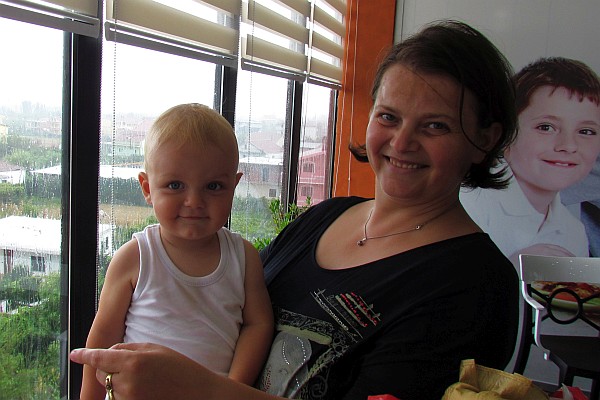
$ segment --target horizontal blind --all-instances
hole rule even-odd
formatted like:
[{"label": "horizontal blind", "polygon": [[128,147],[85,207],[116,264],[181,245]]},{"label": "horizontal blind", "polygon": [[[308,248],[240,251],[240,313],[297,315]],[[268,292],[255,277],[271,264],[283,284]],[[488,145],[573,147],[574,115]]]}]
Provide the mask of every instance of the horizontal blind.
[{"label": "horizontal blind", "polygon": [[308,59],[306,50],[309,42],[310,34],[307,23],[311,11],[310,2],[306,0],[287,0],[278,2],[273,0],[249,0],[244,2],[242,17],[243,28],[242,33],[242,49],[241,54],[242,68],[255,70],[269,74],[301,81],[305,80],[307,71]]},{"label": "horizontal blind", "polygon": [[98,38],[100,30],[100,20],[98,16],[99,4],[99,0],[48,0],[44,1],[28,0],[0,0],[0,17],[12,19],[83,35]]},{"label": "horizontal blind", "polygon": [[241,0],[106,0],[106,39],[166,52],[231,66],[237,66],[239,35],[238,31]]},{"label": "horizontal blind", "polygon": [[[309,77],[309,81],[314,80],[318,83],[320,81],[336,83],[341,83],[342,77],[342,69],[341,64],[344,52],[343,41],[345,39],[346,29],[345,23],[346,17],[346,5],[345,0],[322,0],[314,5],[312,22],[310,52]],[[330,12],[324,11],[327,6]]]},{"label": "horizontal blind", "polygon": [[306,81],[329,86],[339,87],[342,78],[341,63],[343,56],[343,40],[345,36],[345,23],[346,5],[345,0],[244,0],[242,12],[242,37],[241,62],[242,68],[302,81]]}]

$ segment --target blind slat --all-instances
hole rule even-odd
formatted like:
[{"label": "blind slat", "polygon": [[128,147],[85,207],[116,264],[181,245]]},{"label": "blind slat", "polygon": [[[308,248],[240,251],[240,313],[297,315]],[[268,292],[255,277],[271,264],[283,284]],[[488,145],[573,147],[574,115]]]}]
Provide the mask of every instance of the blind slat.
[{"label": "blind slat", "polygon": [[345,27],[344,23],[340,22],[329,14],[320,8],[315,6],[314,13],[314,21],[325,28],[333,32],[342,37],[344,37],[345,33]]},{"label": "blind slat", "polygon": [[124,1],[114,0],[107,0],[107,19],[117,22],[117,30],[120,23],[128,23],[140,27],[163,33],[174,37],[188,40],[193,43],[197,43],[224,50],[231,54],[237,53],[238,35],[237,30],[202,19],[193,15],[156,2],[145,0],[128,0]]},{"label": "blind slat", "polygon": [[107,39],[121,43],[157,51],[213,63],[235,68],[237,65],[237,54],[233,55],[225,52],[222,53],[214,50],[207,51],[205,46],[196,45],[190,42],[166,37],[162,34],[154,34],[148,31],[141,31],[133,27],[129,27],[121,25],[117,28],[113,23],[107,21],[105,30]]},{"label": "blind slat", "polygon": [[314,58],[312,58],[311,61],[310,70],[311,74],[314,74],[331,79],[333,81],[337,82],[341,82],[342,76],[342,69],[333,65]]},{"label": "blind slat", "polygon": [[234,15],[239,15],[241,7],[241,3],[240,0],[201,0],[205,3],[212,6],[216,9],[226,11]]},{"label": "blind slat", "polygon": [[264,62],[273,63],[279,66],[290,68],[297,72],[305,72],[307,65],[307,56],[289,49],[270,43],[255,36],[250,35],[244,40],[245,46],[246,58],[252,61],[255,57]]},{"label": "blind slat", "polygon": [[285,37],[291,38],[301,43],[306,44],[308,43],[309,35],[309,30],[304,26],[300,25],[285,17],[271,10],[266,7],[251,0],[248,7],[248,13],[247,17],[250,21],[258,24]]},{"label": "blind slat", "polygon": [[347,12],[347,7],[345,1],[339,0],[323,0],[323,1],[336,10],[343,16],[345,17]]},{"label": "blind slat", "polygon": [[100,22],[97,16],[98,12],[98,5],[97,0],[83,0],[79,1],[69,0],[50,0],[47,5],[35,1],[25,0],[0,0],[0,17],[3,17],[65,31],[92,37],[98,37],[100,30]]},{"label": "blind slat", "polygon": [[305,0],[279,0],[281,3],[289,7],[289,8],[294,10],[300,14],[306,16],[304,17],[309,17],[311,12],[311,5],[309,1]]},{"label": "blind slat", "polygon": [[57,6],[65,8],[67,10],[72,10],[77,13],[81,13],[90,16],[97,17],[98,13],[98,0],[45,0],[45,2],[53,4]]},{"label": "blind slat", "polygon": [[323,36],[316,32],[313,32],[312,46],[317,49],[323,52],[331,55],[339,59],[342,59],[344,50],[343,46],[336,43]]}]

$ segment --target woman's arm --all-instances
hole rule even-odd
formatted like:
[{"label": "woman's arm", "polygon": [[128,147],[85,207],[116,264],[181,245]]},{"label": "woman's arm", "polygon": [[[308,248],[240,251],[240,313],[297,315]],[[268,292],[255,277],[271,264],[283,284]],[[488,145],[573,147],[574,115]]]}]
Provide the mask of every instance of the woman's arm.
[{"label": "woman's arm", "polygon": [[[115,254],[108,268],[105,281],[100,298],[99,307],[86,342],[86,348],[108,348],[115,344],[123,341],[125,329],[125,318],[131,299],[137,275],[139,268],[139,255],[137,241],[133,240],[123,245]],[[106,397],[104,386],[97,383],[95,377],[95,370],[89,366],[84,366],[83,381],[80,395],[82,399],[89,400],[97,399],[102,400]]]},{"label": "woman's arm", "polygon": [[261,370],[272,342],[273,332],[273,316],[271,304],[264,280],[262,263],[256,250],[250,242],[244,240],[246,260],[246,269],[244,286],[245,294],[245,305],[243,311],[243,323],[236,346],[233,360],[229,373],[230,378],[249,385],[254,384]]},{"label": "woman's arm", "polygon": [[199,364],[179,353],[166,347],[154,344],[139,344],[133,343],[116,345],[111,349],[77,349],[72,351],[70,357],[73,362],[90,365],[97,370],[96,377],[103,385],[106,377],[106,371],[112,372],[113,391],[116,399],[121,400],[162,400],[166,399],[175,400],[272,400],[280,398],[267,394],[249,386],[218,375],[210,371]]}]

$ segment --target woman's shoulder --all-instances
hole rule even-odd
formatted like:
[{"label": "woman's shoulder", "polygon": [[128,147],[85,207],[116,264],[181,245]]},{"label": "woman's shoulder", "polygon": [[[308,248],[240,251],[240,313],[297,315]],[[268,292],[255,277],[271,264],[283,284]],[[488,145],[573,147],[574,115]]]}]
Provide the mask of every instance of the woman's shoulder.
[{"label": "woman's shoulder", "polygon": [[313,228],[318,225],[323,224],[328,225],[346,210],[359,203],[369,200],[370,199],[354,196],[349,196],[345,197],[335,197],[323,200],[322,202],[313,205],[300,215],[291,225],[297,225],[314,224]]},{"label": "woman's shoulder", "polygon": [[452,250],[466,258],[474,258],[481,259],[484,255],[486,259],[493,261],[497,261],[502,264],[506,262],[510,263],[488,234],[484,232],[476,232],[474,233],[447,240],[449,241],[448,245],[452,248]]},{"label": "woman's shoulder", "polygon": [[426,260],[438,260],[443,259],[446,265],[451,265],[458,266],[460,270],[478,270],[482,268],[486,271],[492,273],[503,271],[511,275],[515,272],[512,264],[496,245],[487,233],[481,232],[473,233],[448,239],[425,246],[414,256],[424,258],[422,254],[427,254]]},{"label": "woman's shoulder", "polygon": [[311,209],[320,209],[339,208],[343,210],[352,207],[352,206],[365,201],[371,200],[370,198],[366,198],[357,196],[343,196],[339,197],[334,197],[326,199],[319,203],[311,207]]},{"label": "woman's shoulder", "polygon": [[424,246],[428,251],[432,251],[436,249],[443,251],[461,252],[465,250],[476,251],[477,253],[484,252],[488,252],[490,249],[500,252],[488,234],[484,232],[474,232],[467,234],[453,237]]}]

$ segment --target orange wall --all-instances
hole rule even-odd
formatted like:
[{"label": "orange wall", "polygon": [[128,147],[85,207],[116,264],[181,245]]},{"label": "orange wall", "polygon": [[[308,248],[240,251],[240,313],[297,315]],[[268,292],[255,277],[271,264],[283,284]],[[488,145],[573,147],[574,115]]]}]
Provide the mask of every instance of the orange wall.
[{"label": "orange wall", "polygon": [[372,104],[370,95],[371,85],[378,62],[389,47],[393,44],[396,0],[348,0],[346,50],[343,64],[344,76],[339,96],[337,116],[338,118],[335,154],[334,158],[333,197],[352,195],[370,197],[374,196],[374,176],[368,164],[357,162],[351,155],[348,149],[350,143],[363,144],[370,110]]}]

